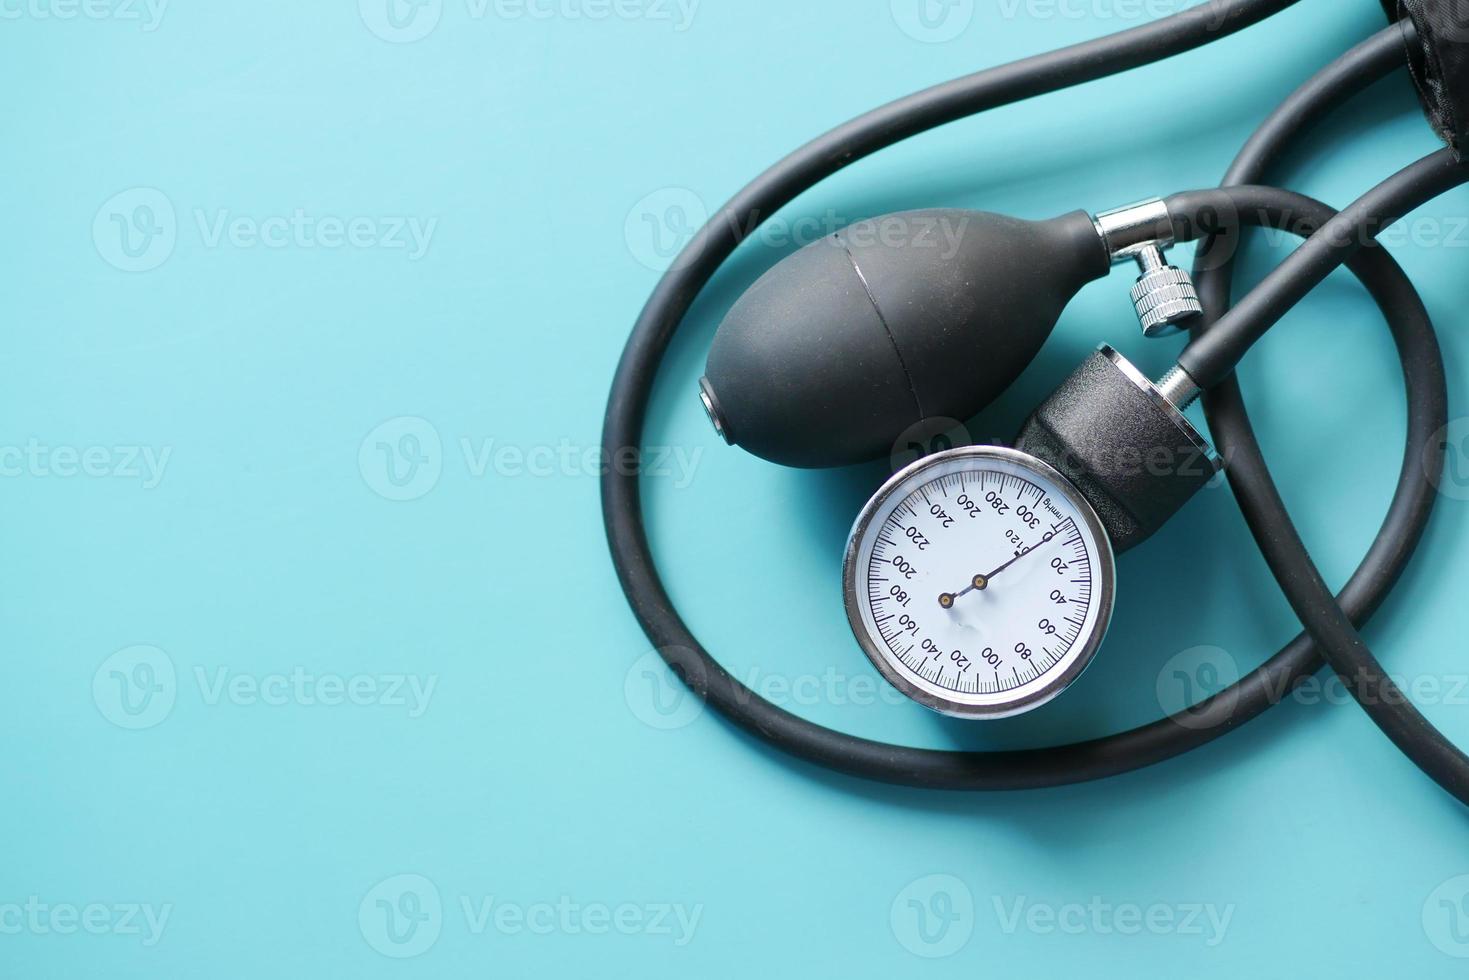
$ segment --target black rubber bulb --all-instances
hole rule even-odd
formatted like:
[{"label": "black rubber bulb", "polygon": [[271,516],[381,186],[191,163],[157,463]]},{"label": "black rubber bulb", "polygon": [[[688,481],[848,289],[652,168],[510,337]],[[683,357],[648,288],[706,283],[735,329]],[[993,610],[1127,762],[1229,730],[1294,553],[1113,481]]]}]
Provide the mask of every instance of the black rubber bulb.
[{"label": "black rubber bulb", "polygon": [[1108,274],[1109,253],[1090,215],[1081,211],[1037,223],[991,213],[957,210],[921,210],[864,220],[799,250],[768,271],[739,300],[718,329],[701,386],[706,409],[726,440],[772,462],[810,468],[846,465],[886,456],[909,427],[928,419],[970,419],[1009,386],[1036,355],[1068,303],[1084,284]]}]

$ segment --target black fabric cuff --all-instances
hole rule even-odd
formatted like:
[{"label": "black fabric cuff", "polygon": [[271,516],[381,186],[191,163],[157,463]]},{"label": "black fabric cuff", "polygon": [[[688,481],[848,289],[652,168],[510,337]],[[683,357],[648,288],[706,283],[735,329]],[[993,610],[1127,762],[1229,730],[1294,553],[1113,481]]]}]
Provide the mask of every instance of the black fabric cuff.
[{"label": "black fabric cuff", "polygon": [[1450,145],[1461,160],[1469,146],[1469,0],[1381,0],[1390,18],[1397,20],[1407,16],[1416,29],[1416,39],[1409,37],[1409,60],[1413,76],[1430,121],[1438,132]]}]

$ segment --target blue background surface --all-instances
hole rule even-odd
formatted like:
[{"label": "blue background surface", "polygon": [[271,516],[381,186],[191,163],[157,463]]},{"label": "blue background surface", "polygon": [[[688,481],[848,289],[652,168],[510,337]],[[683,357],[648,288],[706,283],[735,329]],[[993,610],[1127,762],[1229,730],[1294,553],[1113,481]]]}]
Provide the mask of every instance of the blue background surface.
[{"label": "blue background surface", "polygon": [[[1183,759],[1101,784],[1015,795],[919,794],[830,776],[772,754],[678,695],[624,605],[602,540],[595,457],[606,390],[624,338],[672,245],[754,174],[812,135],[888,99],[972,70],[1120,29],[1181,5],[1114,0],[960,4],[928,31],[910,1],[704,0],[692,8],[635,0],[619,7],[443,1],[391,22],[381,1],[170,3],[160,17],[114,0],[68,18],[63,0],[27,0],[0,19],[5,375],[0,431],[4,710],[0,712],[0,974],[9,977],[880,976],[1121,975],[1462,976],[1469,940],[1466,816],[1330,687]],[[647,481],[652,537],[672,591],[696,632],[735,673],[806,717],[861,735],[930,746],[1029,746],[1109,733],[1183,706],[1184,691],[1253,668],[1295,632],[1226,488],[1212,489],[1121,567],[1118,613],[1105,651],[1074,691],[1032,716],[979,728],[946,721],[879,689],[846,627],[837,585],[846,528],[885,467],[816,474],[781,470],[717,443],[691,393],[718,316],[756,275],[820,225],[915,206],[983,207],[1036,218],[1215,183],[1253,125],[1307,74],[1382,24],[1376,0],[1307,0],[1273,22],[1179,60],[952,126],[866,161],[796,201],[717,281],[669,357],[647,436],[668,455]],[[1350,279],[1334,277],[1266,340],[1241,372],[1264,444],[1305,536],[1332,583],[1342,583],[1374,535],[1398,470],[1404,417],[1398,368],[1380,318]],[[1469,572],[1469,481],[1451,479],[1420,557],[1367,636],[1449,735],[1469,745],[1462,583]],[[1334,118],[1291,163],[1291,184],[1339,205],[1436,145],[1401,77]],[[1154,371],[1180,346],[1138,338],[1121,273],[1084,291],[1022,382],[973,425],[977,436],[1004,435],[1100,339]],[[1455,192],[1415,215],[1393,246],[1443,327],[1455,406],[1464,405],[1469,192]],[[1272,259],[1262,244],[1245,271],[1256,278]]]}]

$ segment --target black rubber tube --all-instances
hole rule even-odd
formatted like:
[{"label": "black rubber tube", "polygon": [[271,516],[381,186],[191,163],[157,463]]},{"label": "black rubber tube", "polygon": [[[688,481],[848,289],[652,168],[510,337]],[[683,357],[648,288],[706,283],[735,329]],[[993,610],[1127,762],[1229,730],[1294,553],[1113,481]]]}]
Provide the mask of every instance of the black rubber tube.
[{"label": "black rubber tube", "polygon": [[[1246,520],[1262,551],[1273,546],[1283,522],[1290,529],[1283,539],[1299,541],[1256,440],[1237,379],[1232,374],[1206,392],[1203,401],[1206,417],[1219,449],[1232,463],[1228,476]],[[1221,183],[1227,186],[1264,180],[1292,134],[1310,121],[1316,107],[1339,104],[1351,93],[1330,81],[1347,75],[1330,69],[1319,74],[1258,129],[1233,162]],[[1442,454],[1442,447],[1414,446],[1410,435],[1399,485],[1419,484],[1409,520],[1388,522],[1374,545],[1396,548],[1399,565],[1416,548],[1437,496],[1419,461],[1430,448]],[[1404,365],[1409,386],[1416,396],[1410,400],[1410,410],[1425,417],[1409,422],[1409,433],[1425,431],[1447,415],[1447,394],[1441,354],[1421,348],[1413,351],[1418,363]],[[1241,242],[1235,241],[1225,261],[1212,261],[1212,246],[1204,246],[1195,269],[1195,283],[1206,313],[1197,335],[1208,330],[1230,301],[1234,257]],[[1404,37],[1391,27],[1363,44],[1342,61],[1358,61],[1357,67],[1348,71],[1384,75],[1401,66]],[[1372,610],[1348,600],[1354,586],[1348,585],[1341,606],[1358,627]],[[1404,20],[1400,28],[1411,46],[1413,26]]]},{"label": "black rubber tube", "polygon": [[[1232,375],[1204,394],[1204,407],[1211,429],[1245,436],[1236,443],[1219,447],[1239,463],[1241,480],[1229,477],[1248,523],[1263,551],[1275,524],[1267,518],[1272,514],[1287,516],[1284,503],[1264,463],[1250,425],[1237,380]],[[1224,184],[1259,180],[1275,157],[1271,147],[1298,122],[1284,117],[1274,120],[1277,128],[1263,127],[1241,153],[1225,177]],[[1223,308],[1228,304],[1232,264],[1225,261],[1212,269],[1201,269],[1195,280],[1206,309]],[[1379,36],[1378,64],[1388,71],[1401,61],[1396,49],[1401,42],[1390,29]],[[1434,384],[1424,391],[1445,388],[1442,360],[1439,356],[1419,370],[1420,386]],[[1413,406],[1436,417],[1447,415],[1447,393],[1444,389],[1445,408],[1441,409],[1415,401]],[[1435,498],[1425,484],[1421,506],[1424,525]],[[1411,443],[1404,466],[1421,473]],[[1418,544],[1418,537],[1400,539],[1399,546],[1410,551]],[[1411,48],[1415,30],[1406,20],[1401,25]],[[1421,454],[1431,449],[1442,456],[1443,444],[1435,447],[1416,447]],[[1360,628],[1362,620],[1352,616],[1352,622]],[[1431,371],[1438,373],[1439,380],[1433,384]],[[1453,794],[1463,800],[1462,787]],[[1462,771],[1456,759],[1451,768]],[[1292,525],[1291,536],[1299,540]],[[1457,784],[1457,774],[1448,777]],[[1435,770],[1439,764],[1436,759],[1431,764]],[[1203,330],[1211,324],[1206,317]]]},{"label": "black rubber tube", "polygon": [[[1164,60],[1234,34],[1296,4],[1300,0],[1215,0],[1128,30],[989,69],[926,89],[859,116],[801,147],[747,185],[696,234],[658,284],[635,325],[619,364],[604,426],[604,447],[610,449],[637,446],[657,362],[693,299],[748,233],[801,193],[854,162],[905,139],[956,120]],[[603,481],[604,512],[613,506],[626,514],[639,511],[636,482]]]},{"label": "black rubber tube", "polygon": [[[1283,592],[1350,694],[1403,753],[1460,802],[1469,803],[1469,757],[1432,726],[1391,680],[1361,638],[1352,617],[1331,600],[1329,590],[1299,536],[1253,436],[1237,381],[1229,374],[1206,395],[1205,408],[1212,428],[1223,421],[1231,436],[1248,435],[1231,446],[1221,439],[1221,451],[1231,452],[1230,480],[1252,533]],[[1447,393],[1440,354],[1435,352],[1431,362],[1439,378],[1410,379],[1410,410],[1428,415],[1422,424],[1447,415]],[[1203,259],[1196,282],[1206,309],[1222,309],[1228,300],[1232,270],[1230,261],[1213,268]],[[1227,174],[1224,183],[1261,179],[1271,153],[1253,140]],[[1231,202],[1210,201],[1211,194],[1201,193],[1176,202],[1184,212],[1196,214]],[[1429,450],[1441,452],[1443,446],[1414,445],[1410,439],[1404,465],[1416,471]],[[1192,350],[1219,332],[1222,325],[1206,321],[1196,333]],[[1281,303],[1279,297],[1258,297],[1259,289],[1253,294],[1262,310],[1273,312],[1270,302]],[[1410,207],[1409,190],[1403,189],[1392,207]],[[1300,263],[1313,276],[1326,263],[1318,258],[1315,264]],[[1388,43],[1402,43],[1391,29],[1380,36]],[[1432,176],[1422,178],[1426,194],[1434,185]],[[1434,500],[1430,495],[1424,502],[1425,513]],[[1275,277],[1290,266],[1289,262],[1276,271]],[[1417,538],[1404,543],[1415,548]]]},{"label": "black rubber tube", "polygon": [[[785,712],[738,683],[704,651],[680,619],[658,577],[643,527],[636,475],[609,473],[603,480],[604,515],[614,562],[631,605],[649,638],[691,688],[735,724],[783,750],[838,771],[898,784],[949,789],[1012,789],[1073,783],[1117,774],[1168,759],[1203,744],[1263,712],[1312,671],[1315,661],[1309,641],[1299,636],[1261,669],[1192,710],[1184,724],[1168,719],[1113,736],[1056,748],[996,753],[950,752],[887,745],[832,731]],[[906,125],[890,131],[890,112],[879,110],[810,145],[751,185],[691,245],[688,254],[660,284],[628,342],[609,401],[603,445],[610,452],[638,445],[652,383],[668,341],[698,292],[734,246],[749,217],[764,218],[795,193],[861,155],[927,127]],[[1421,476],[1401,482],[1384,530],[1342,595],[1344,606],[1364,617],[1378,605],[1402,571],[1425,516]],[[1423,359],[1405,352],[1436,348],[1429,323],[1410,284],[1386,254],[1374,248],[1353,261],[1381,305],[1393,314],[1394,333],[1408,371],[1419,371]],[[1387,70],[1359,48],[1333,65],[1279,110],[1314,117]],[[997,76],[984,72],[966,81],[974,88],[967,113],[995,104],[984,80]],[[837,134],[854,131],[860,135],[848,153]],[[1042,76],[1031,83],[1034,95],[1049,89]],[[955,117],[950,105],[944,118],[932,117],[931,126]],[[1257,19],[1273,11],[1251,4]],[[1095,44],[1138,36],[1136,30]],[[1030,61],[1043,77],[1051,68]]]},{"label": "black rubber tube", "polygon": [[[1226,419],[1235,422],[1220,440],[1220,450],[1228,454],[1230,479],[1256,541],[1284,594],[1324,657],[1371,718],[1415,764],[1459,800],[1469,805],[1469,758],[1433,728],[1390,679],[1360,637],[1350,615],[1333,598],[1293,524],[1253,437],[1243,439],[1239,421],[1246,420],[1236,384],[1214,405],[1211,425]],[[1432,444],[1446,422],[1448,400],[1442,357],[1430,330],[1416,345],[1399,349],[1409,390],[1409,434],[1401,478],[1420,483],[1422,517],[1425,522],[1434,502],[1433,487],[1422,464]],[[1168,200],[1181,216],[1270,208],[1275,194],[1263,188],[1248,186],[1176,195]],[[1411,550],[1421,537],[1421,522],[1417,532],[1395,543]],[[1258,224],[1252,215],[1239,215],[1248,224]]]},{"label": "black rubber tube", "polygon": [[[1346,207],[1275,268],[1261,283],[1185,349],[1178,362],[1201,388],[1210,388],[1229,375],[1246,352],[1263,334],[1350,256],[1375,239],[1378,234],[1416,208],[1469,180],[1469,165],[1459,163],[1452,149],[1444,148],[1400,170]],[[1211,198],[1211,192],[1191,192],[1167,198],[1170,210],[1185,226],[1198,213],[1216,213],[1222,202]]]}]

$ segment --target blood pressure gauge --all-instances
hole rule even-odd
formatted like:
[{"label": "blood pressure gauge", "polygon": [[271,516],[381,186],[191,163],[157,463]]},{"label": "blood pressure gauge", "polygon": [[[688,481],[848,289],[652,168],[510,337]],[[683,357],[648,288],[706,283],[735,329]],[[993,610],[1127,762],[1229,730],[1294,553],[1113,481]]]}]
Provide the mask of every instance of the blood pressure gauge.
[{"label": "blood pressure gauge", "polygon": [[1084,672],[1104,637],[1113,608],[1115,575],[1112,542],[1093,508],[1060,472],[1026,453],[998,447],[966,447],[926,457],[893,476],[866,505],[851,534],[843,567],[848,619],[861,646],[884,677],[907,696],[943,714],[972,719],[1003,718],[1034,709],[1056,697]]}]

